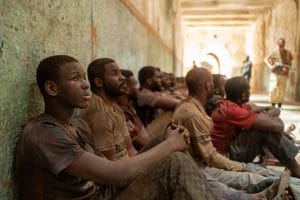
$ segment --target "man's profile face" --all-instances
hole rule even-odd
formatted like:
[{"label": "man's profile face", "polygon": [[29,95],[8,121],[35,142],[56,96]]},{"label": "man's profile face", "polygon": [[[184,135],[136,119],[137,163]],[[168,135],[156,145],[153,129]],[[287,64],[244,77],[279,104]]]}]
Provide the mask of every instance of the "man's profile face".
[{"label": "man's profile face", "polygon": [[154,91],[161,91],[162,84],[161,75],[160,77],[160,72],[157,70],[155,70],[155,73],[153,77],[152,76],[151,90]]},{"label": "man's profile face", "polygon": [[249,101],[250,97],[250,86],[248,83],[247,88],[242,92],[246,95],[245,96],[242,100],[242,103],[245,103]]},{"label": "man's profile face", "polygon": [[103,86],[105,93],[111,96],[116,97],[123,95],[126,93],[126,85],[125,78],[121,73],[119,66],[114,62],[110,63],[107,63],[105,66],[105,72],[103,80]]}]

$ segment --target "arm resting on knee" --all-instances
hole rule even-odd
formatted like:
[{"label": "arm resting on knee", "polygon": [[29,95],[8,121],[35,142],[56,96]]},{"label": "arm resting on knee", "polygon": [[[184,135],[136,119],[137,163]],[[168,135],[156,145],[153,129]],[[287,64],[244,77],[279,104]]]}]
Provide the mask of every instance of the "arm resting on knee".
[{"label": "arm resting on knee", "polygon": [[252,126],[251,127],[252,129],[257,130],[265,131],[276,132],[278,133],[284,130],[284,125],[282,120],[278,117],[272,117],[266,114],[262,113],[260,114],[258,114]]}]

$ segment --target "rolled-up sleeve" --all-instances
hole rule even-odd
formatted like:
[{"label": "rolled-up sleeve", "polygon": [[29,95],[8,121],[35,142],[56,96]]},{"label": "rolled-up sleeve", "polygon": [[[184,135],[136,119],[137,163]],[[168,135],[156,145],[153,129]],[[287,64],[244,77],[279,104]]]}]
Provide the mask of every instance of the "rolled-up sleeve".
[{"label": "rolled-up sleeve", "polygon": [[235,161],[233,161],[229,159],[217,152],[216,148],[213,146],[211,137],[210,132],[201,117],[194,115],[185,120],[184,125],[189,131],[191,135],[191,139],[192,147],[193,151],[201,157],[206,164],[212,167],[228,170],[233,171],[243,171],[243,166],[239,163]]}]

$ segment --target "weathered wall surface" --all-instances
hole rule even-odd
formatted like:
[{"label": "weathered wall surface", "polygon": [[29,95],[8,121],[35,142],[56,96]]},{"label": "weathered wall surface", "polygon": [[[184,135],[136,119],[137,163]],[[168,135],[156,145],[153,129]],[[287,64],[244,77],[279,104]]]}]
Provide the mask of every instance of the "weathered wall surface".
[{"label": "weathered wall surface", "polygon": [[295,58],[295,65],[298,72],[296,78],[296,100],[300,101],[300,85],[299,87],[300,79],[300,47],[300,1],[298,0],[297,3],[297,14],[298,18],[297,25],[297,34],[298,32],[296,43],[295,41],[296,47],[296,55],[294,56]]},{"label": "weathered wall surface", "polygon": [[12,185],[12,168],[13,154],[16,140],[22,126],[28,118],[35,115],[41,111],[41,99],[34,87],[36,66],[41,59],[52,54],[67,54],[75,56],[84,63],[89,62],[91,57],[90,28],[90,19],[91,7],[89,1],[22,1],[12,0],[10,1],[1,1],[1,32],[0,41],[1,45],[0,66],[0,81],[1,79],[0,96],[1,107],[0,114],[0,138],[1,142],[0,149],[0,199],[11,199],[13,194],[11,190]]},{"label": "weathered wall surface", "polygon": [[[173,45],[172,36],[172,26],[169,25],[172,24],[173,20],[173,4],[172,0],[163,0],[165,1],[157,0],[146,1],[136,0],[131,0],[132,3],[142,15],[145,19],[166,43],[171,49]],[[176,3],[175,0],[174,3]]]},{"label": "weathered wall surface", "polygon": [[108,9],[96,13],[96,21],[95,21],[97,32],[97,55],[101,57],[110,57],[115,59],[121,67],[131,69],[136,75],[140,67],[147,65],[154,65],[166,71],[172,71],[173,63],[172,53],[164,46],[160,42],[155,35],[149,33],[140,22],[137,18],[133,17],[129,10],[121,3],[119,1],[104,0],[96,2],[95,6],[96,10],[100,10],[104,7],[108,7],[113,8],[114,12]]},{"label": "weathered wall surface", "polygon": [[[153,48],[153,44],[156,46],[155,42],[161,42],[169,52],[172,57],[171,61],[173,65],[170,69],[169,56],[167,56],[159,50],[155,51],[150,51],[155,53],[148,58],[150,64],[152,62],[151,59],[160,57],[164,62],[157,66],[164,70],[170,72],[174,72],[178,75],[181,75],[182,61],[183,54],[182,53],[182,45],[183,43],[182,38],[181,15],[179,7],[180,1],[166,0],[141,1],[139,0],[121,0],[137,18],[146,28],[147,32],[151,34],[154,38],[159,38],[161,41],[146,41],[143,43],[148,43],[148,48]],[[131,21],[131,23],[137,23],[132,21]]]},{"label": "weathered wall surface", "polygon": [[[35,69],[41,59],[54,54],[66,54],[76,57],[86,66],[94,57],[110,57],[116,59],[120,66],[137,72],[139,67],[149,64],[161,67],[166,71],[173,71],[173,57],[172,53],[155,34],[149,32],[145,27],[120,0],[85,0],[79,1],[67,0],[63,1],[55,0],[48,0],[40,1],[36,0],[26,1],[11,0],[7,1],[2,0],[0,6],[0,24],[1,28],[0,35],[0,78],[1,82],[0,93],[0,101],[1,105],[0,114],[0,199],[13,199],[12,180],[13,152],[18,135],[22,126],[28,118],[36,115],[42,111],[43,107],[42,101],[35,84]],[[167,20],[163,26],[171,28],[170,15],[165,12],[166,16],[160,20]],[[163,37],[168,45],[170,39]],[[170,2],[165,0],[166,5]]]}]

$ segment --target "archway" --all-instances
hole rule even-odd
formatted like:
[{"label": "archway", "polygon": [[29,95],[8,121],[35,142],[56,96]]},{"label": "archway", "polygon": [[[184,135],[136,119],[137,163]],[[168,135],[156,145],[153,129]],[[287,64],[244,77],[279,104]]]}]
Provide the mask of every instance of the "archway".
[{"label": "archway", "polygon": [[202,68],[203,67],[204,67],[208,69],[211,73],[218,74],[220,73],[220,62],[218,57],[213,53],[209,53],[205,55],[201,58],[200,63]]},{"label": "archway", "polygon": [[231,59],[228,51],[223,44],[217,43],[210,43],[205,46],[201,52],[200,57],[200,63],[207,63],[212,66],[212,73],[218,73],[223,74],[229,77],[231,76],[232,68],[232,61]]}]

